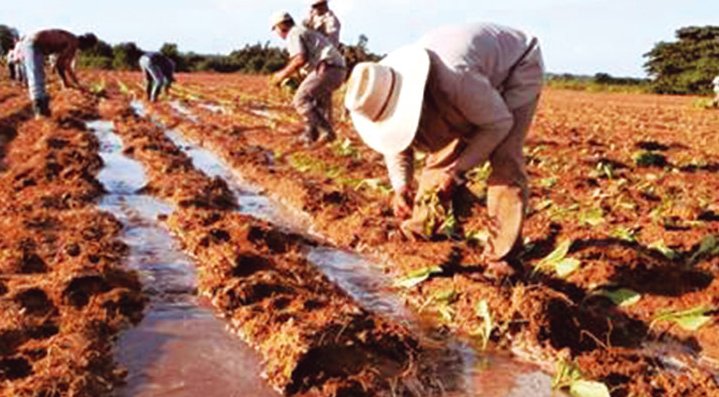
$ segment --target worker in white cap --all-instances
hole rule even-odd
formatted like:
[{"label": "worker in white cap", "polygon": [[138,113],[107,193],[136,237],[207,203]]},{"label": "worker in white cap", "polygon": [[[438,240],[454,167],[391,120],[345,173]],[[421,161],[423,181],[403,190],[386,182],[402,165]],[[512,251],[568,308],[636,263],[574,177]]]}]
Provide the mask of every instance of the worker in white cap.
[{"label": "worker in white cap", "polygon": [[714,78],[713,82],[715,97],[713,101],[713,106],[715,107],[719,107],[719,75],[718,75]]},{"label": "worker in white cap", "polygon": [[331,121],[324,112],[327,107],[326,101],[331,101],[331,94],[342,85],[346,76],[346,67],[344,59],[335,46],[322,34],[295,24],[293,19],[288,12],[278,12],[271,17],[270,24],[272,28],[286,43],[290,58],[289,62],[286,67],[273,75],[272,80],[273,84],[279,84],[305,66],[312,70],[300,85],[293,100],[293,105],[305,121],[304,131],[300,139],[304,144],[325,143],[333,141],[336,137]]},{"label": "worker in white cap", "polygon": [[341,24],[339,20],[332,10],[329,7],[328,0],[311,0],[311,7],[309,17],[303,22],[304,26],[317,31],[325,35],[330,41],[334,45],[339,48],[340,42],[340,36]]},{"label": "worker in white cap", "polygon": [[[523,154],[523,145],[534,115],[543,83],[543,61],[537,39],[511,28],[492,24],[475,23],[440,28],[427,34],[416,43],[393,52],[379,63],[363,63],[356,66],[349,80],[345,103],[360,136],[368,146],[384,155],[394,192],[393,207],[396,216],[405,220],[401,226],[406,235],[429,237],[437,231],[436,224],[427,229],[427,210],[418,205],[432,195],[444,204],[451,201],[455,188],[465,182],[465,173],[487,161],[491,162],[487,204],[492,223],[488,248],[485,252],[489,264],[487,275],[504,278],[517,272],[506,260],[521,246],[521,232],[528,199],[527,177]],[[414,201],[411,192],[415,149],[428,154]]]}]

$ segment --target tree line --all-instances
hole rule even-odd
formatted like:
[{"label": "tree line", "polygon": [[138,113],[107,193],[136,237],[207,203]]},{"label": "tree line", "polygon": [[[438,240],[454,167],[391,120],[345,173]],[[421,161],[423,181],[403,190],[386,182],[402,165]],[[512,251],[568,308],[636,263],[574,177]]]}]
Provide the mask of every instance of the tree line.
[{"label": "tree line", "polygon": [[[710,92],[712,79],[719,74],[719,26],[682,27],[676,31],[676,42],[660,42],[644,55],[647,60],[644,66],[650,78],[646,79],[619,78],[603,73],[588,77],[565,74],[547,76],[550,83],[570,87],[589,83],[594,86],[632,86],[657,93],[672,94],[700,94]],[[281,69],[288,60],[288,52],[278,47],[272,46],[268,43],[248,44],[226,55],[205,55],[192,52],[181,52],[176,44],[170,43],[163,45],[160,51],[175,61],[179,72],[208,71],[230,73],[268,74]],[[82,67],[110,70],[134,70],[138,68],[137,63],[143,52],[135,43],[129,42],[112,45],[100,40],[95,47],[80,54],[77,64]],[[377,60],[381,57],[368,49],[368,38],[362,34],[354,45],[343,45],[341,49],[351,67],[361,61]],[[0,44],[3,54],[13,47],[13,30],[8,26],[0,24]]]}]

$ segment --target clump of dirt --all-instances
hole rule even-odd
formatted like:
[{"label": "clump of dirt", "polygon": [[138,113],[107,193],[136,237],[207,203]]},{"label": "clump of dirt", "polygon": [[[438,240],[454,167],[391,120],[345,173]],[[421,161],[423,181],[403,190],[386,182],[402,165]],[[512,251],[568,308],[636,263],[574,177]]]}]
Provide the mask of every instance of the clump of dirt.
[{"label": "clump of dirt", "polygon": [[[0,120],[0,125],[13,131],[13,139],[8,142],[2,158],[5,169],[0,175],[0,325],[0,396],[109,396],[114,386],[122,381],[122,373],[113,360],[112,344],[120,330],[141,319],[145,300],[136,275],[123,269],[122,262],[127,250],[119,240],[120,226],[113,218],[96,210],[96,200],[103,190],[94,176],[103,165],[97,153],[98,143],[84,129],[84,118],[95,117],[96,102],[92,97],[73,91],[53,92],[53,119],[31,121],[25,108]],[[88,276],[93,278],[102,288],[87,287]],[[19,95],[26,104],[24,91]]]}]

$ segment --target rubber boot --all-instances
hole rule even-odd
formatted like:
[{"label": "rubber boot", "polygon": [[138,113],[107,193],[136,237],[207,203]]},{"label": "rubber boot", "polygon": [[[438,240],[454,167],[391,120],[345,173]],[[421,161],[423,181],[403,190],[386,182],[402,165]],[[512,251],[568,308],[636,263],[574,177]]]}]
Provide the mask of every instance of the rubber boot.
[{"label": "rubber boot", "polygon": [[299,141],[306,146],[310,146],[316,142],[318,138],[318,134],[317,129],[313,127],[307,126],[303,131],[299,137]]},{"label": "rubber boot", "polygon": [[33,109],[36,119],[44,117],[50,117],[51,115],[49,104],[49,98],[45,97],[46,98],[40,98],[33,100]]},{"label": "rubber boot", "polygon": [[325,127],[321,128],[318,128],[319,132],[319,137],[317,141],[321,144],[325,144],[330,143],[336,140],[336,135],[334,131],[331,127]]},{"label": "rubber boot", "polygon": [[521,233],[523,225],[525,206],[522,189],[514,186],[490,186],[488,189],[488,197],[487,201],[488,211],[493,223],[490,232],[488,259],[496,261],[500,261],[504,259],[518,247],[521,243]]}]

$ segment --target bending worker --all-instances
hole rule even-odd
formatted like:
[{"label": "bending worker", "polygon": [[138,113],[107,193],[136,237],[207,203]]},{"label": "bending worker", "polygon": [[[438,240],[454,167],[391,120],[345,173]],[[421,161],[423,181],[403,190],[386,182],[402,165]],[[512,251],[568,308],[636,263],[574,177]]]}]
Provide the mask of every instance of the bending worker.
[{"label": "bending worker", "polygon": [[298,88],[293,101],[294,106],[303,119],[305,124],[303,133],[300,138],[303,143],[308,144],[315,142],[325,143],[333,141],[336,137],[332,124],[325,111],[328,107],[326,102],[331,100],[332,93],[343,84],[346,74],[346,67],[344,59],[335,46],[321,33],[296,25],[292,17],[287,12],[280,12],[273,15],[270,20],[271,27],[286,43],[290,58],[288,65],[272,77],[272,83],[278,85],[302,68],[306,64],[311,71]]},{"label": "bending worker", "polygon": [[140,67],[144,74],[146,85],[146,91],[147,99],[152,102],[156,102],[163,89],[167,95],[169,93],[171,86],[174,81],[175,64],[171,59],[160,53],[156,52],[149,52],[142,55],[139,60]]},{"label": "bending worker", "polygon": [[52,29],[37,32],[23,39],[21,47],[23,52],[24,62],[30,97],[33,103],[33,107],[36,117],[50,116],[49,97],[46,91],[44,65],[46,56],[55,55],[57,56],[54,68],[60,77],[64,88],[70,88],[83,89],[77,78],[74,69],[74,61],[78,51],[89,49],[97,43],[97,38],[92,34],[87,34],[77,37],[71,33],[60,29]]},{"label": "bending worker", "polygon": [[[365,143],[384,156],[394,191],[393,208],[396,216],[407,220],[402,224],[405,234],[420,235],[427,211],[417,205],[433,194],[442,202],[450,200],[457,186],[465,183],[465,173],[489,160],[493,169],[489,182],[487,206],[492,221],[487,258],[491,262],[487,273],[499,277],[513,274],[514,270],[505,260],[521,242],[521,231],[528,198],[527,178],[522,148],[536,109],[543,82],[543,62],[538,40],[512,28],[491,24],[476,23],[441,28],[428,33],[416,44],[394,51],[379,63],[363,63],[358,65],[351,76],[345,102],[358,132]],[[411,182],[413,177],[414,149],[428,153],[414,203],[411,196]]]}]

